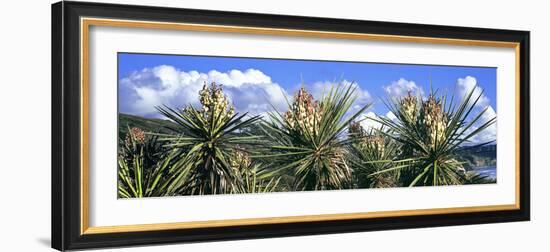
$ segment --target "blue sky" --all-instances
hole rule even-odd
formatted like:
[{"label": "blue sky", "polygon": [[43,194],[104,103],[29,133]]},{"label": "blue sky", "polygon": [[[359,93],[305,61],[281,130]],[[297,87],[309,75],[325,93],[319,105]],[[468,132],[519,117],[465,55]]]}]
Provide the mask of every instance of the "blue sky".
[{"label": "blue sky", "polygon": [[393,64],[361,62],[345,62],[224,57],[118,53],[119,95],[119,112],[151,117],[159,117],[153,106],[164,104],[177,107],[198,104],[197,93],[204,82],[215,81],[224,85],[224,89],[236,107],[237,111],[258,114],[270,109],[272,104],[279,109],[285,110],[284,95],[291,97],[303,82],[316,97],[332,82],[355,83],[360,87],[358,104],[374,103],[373,107],[369,110],[370,115],[386,115],[388,111],[379,98],[402,96],[409,91],[426,96],[430,90],[430,79],[434,90],[461,94],[473,88],[484,91],[480,107],[491,107],[493,114],[496,110],[496,68],[481,67]]}]

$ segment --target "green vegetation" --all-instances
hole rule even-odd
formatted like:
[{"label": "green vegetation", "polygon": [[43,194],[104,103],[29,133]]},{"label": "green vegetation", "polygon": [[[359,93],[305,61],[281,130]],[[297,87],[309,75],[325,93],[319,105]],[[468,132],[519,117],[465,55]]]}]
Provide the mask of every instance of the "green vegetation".
[{"label": "green vegetation", "polygon": [[177,190],[183,182],[189,172],[189,167],[185,166],[184,161],[175,159],[175,155],[176,151],[168,149],[161,145],[155,136],[146,136],[144,132],[138,128],[133,128],[128,130],[128,135],[122,144],[118,161],[118,193],[119,197],[126,198],[164,196],[176,195]]},{"label": "green vegetation", "polygon": [[264,124],[271,154],[264,156],[273,159],[282,166],[278,170],[291,170],[290,174],[294,179],[292,186],[293,190],[316,190],[353,188],[352,170],[346,159],[348,146],[351,140],[343,137],[349,124],[367,109],[369,105],[363,107],[347,118],[346,113],[355,101],[354,88],[351,84],[348,88],[336,87],[318,101],[314,101],[312,96],[302,87],[294,98],[294,102],[290,104],[287,112],[283,114],[276,112],[270,113],[270,121]]},{"label": "green vegetation", "polygon": [[392,161],[399,152],[399,145],[394,141],[383,134],[383,128],[378,130],[371,129],[367,131],[356,122],[349,125],[349,137],[352,141],[349,147],[350,153],[349,161],[354,171],[355,177],[355,182],[359,188],[378,188],[393,187],[397,186],[396,182],[398,173],[394,172],[380,172],[406,166],[405,161],[401,164],[397,161]]},{"label": "green vegetation", "polygon": [[425,99],[408,95],[402,98],[387,100],[386,105],[395,116],[394,120],[384,117],[366,119],[378,121],[383,127],[376,129],[365,129],[361,126],[359,118],[371,105],[351,109],[356,97],[354,85],[336,85],[316,101],[303,86],[288,103],[288,108],[286,112],[273,111],[264,117],[236,113],[224,93],[221,85],[212,83],[203,87],[199,94],[200,109],[189,105],[181,109],[163,106],[156,109],[169,120],[150,119],[129,115],[119,114],[119,121],[118,196],[124,198],[187,195],[246,193],[260,193],[282,191],[323,190],[412,186],[432,186],[458,184],[491,183],[495,181],[468,171],[475,167],[495,164],[496,145],[468,146],[469,140],[481,131],[494,123],[496,118],[481,122],[485,109],[476,114],[472,114],[481,94],[470,93],[457,99],[433,92]]},{"label": "green vegetation", "polygon": [[465,175],[465,170],[458,154],[462,144],[467,143],[473,136],[495,123],[496,117],[482,123],[479,127],[473,128],[483,117],[486,109],[473,116],[471,121],[467,121],[475,106],[481,97],[481,92],[475,97],[473,89],[455,105],[454,96],[447,100],[447,95],[437,97],[433,91],[425,101],[410,94],[401,99],[388,101],[387,105],[392,113],[396,115],[396,120],[385,118],[377,119],[383,124],[388,127],[389,131],[380,131],[400,144],[402,149],[400,155],[402,159],[407,161],[408,165],[394,167],[374,173],[373,175],[381,173],[399,170],[398,183],[403,186],[428,185],[453,185],[466,183],[468,179]]},{"label": "green vegetation", "polygon": [[[251,169],[250,165],[240,164],[246,159],[235,157],[241,153],[246,153],[246,149],[240,146],[251,146],[256,145],[261,137],[245,134],[239,134],[240,130],[248,127],[260,119],[258,116],[248,117],[246,113],[241,115],[235,112],[222,91],[221,86],[212,83],[210,87],[205,85],[200,94],[201,109],[199,110],[191,106],[178,110],[166,107],[158,107],[159,112],[179,125],[181,130],[174,134],[157,134],[161,140],[166,142],[165,146],[178,151],[178,159],[183,160],[186,166],[191,169],[188,181],[180,187],[179,192],[183,194],[222,194],[240,192],[246,192],[245,179],[248,179],[249,172],[240,172],[239,169]],[[230,165],[233,161],[236,165]]]}]

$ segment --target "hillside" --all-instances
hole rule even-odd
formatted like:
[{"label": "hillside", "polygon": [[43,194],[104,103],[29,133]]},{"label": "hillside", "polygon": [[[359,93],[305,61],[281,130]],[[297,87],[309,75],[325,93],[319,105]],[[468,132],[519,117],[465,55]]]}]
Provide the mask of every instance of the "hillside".
[{"label": "hillside", "polygon": [[466,149],[461,153],[461,157],[465,160],[462,161],[468,162],[465,164],[465,168],[470,169],[468,168],[477,167],[492,166],[496,166],[496,154],[497,146],[494,144],[488,145],[470,148]]},{"label": "hillside", "polygon": [[120,113],[119,114],[118,124],[119,130],[118,128],[120,138],[124,138],[128,131],[128,127],[132,128],[133,127],[137,127],[147,132],[164,133],[173,133],[169,128],[178,128],[178,125],[168,120],[156,119],[148,118]]}]

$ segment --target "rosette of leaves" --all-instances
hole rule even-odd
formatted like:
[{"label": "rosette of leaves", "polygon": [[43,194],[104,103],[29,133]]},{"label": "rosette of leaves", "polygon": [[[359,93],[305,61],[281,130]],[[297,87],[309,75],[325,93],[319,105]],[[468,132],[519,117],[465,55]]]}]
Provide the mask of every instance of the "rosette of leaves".
[{"label": "rosette of leaves", "polygon": [[176,153],[172,151],[167,151],[158,140],[156,136],[147,135],[142,129],[136,127],[129,129],[125,139],[120,146],[120,153],[118,159],[118,197],[123,198],[132,198],[151,197],[176,195],[179,188],[186,179],[189,169],[184,166],[183,163],[174,159]]},{"label": "rosette of leaves", "polygon": [[156,108],[160,113],[180,126],[180,130],[175,134],[159,134],[161,140],[165,142],[164,146],[178,150],[177,159],[183,161],[185,165],[190,167],[190,173],[186,182],[178,192],[182,194],[224,194],[238,191],[242,186],[239,181],[239,176],[231,166],[231,158],[237,146],[250,147],[258,144],[260,137],[247,134],[244,129],[252,126],[259,118],[258,116],[247,116],[247,114],[238,114],[230,104],[228,98],[223,94],[222,86],[215,83],[205,84],[199,94],[201,109],[189,105],[183,109],[176,109],[165,106]]},{"label": "rosette of leaves", "polygon": [[473,89],[456,101],[453,94],[449,99],[447,95],[438,96],[433,92],[424,100],[409,93],[403,98],[386,102],[387,107],[396,116],[394,120],[382,117],[375,119],[389,129],[385,135],[392,138],[402,146],[400,154],[402,158],[410,160],[410,165],[403,167],[395,167],[371,174],[375,175],[390,171],[399,170],[399,183],[406,186],[431,185],[444,185],[463,184],[468,182],[459,154],[461,147],[465,144],[470,144],[472,138],[496,122],[496,117],[483,121],[487,108],[475,113],[474,109],[482,96],[482,92],[477,92]]},{"label": "rosette of leaves", "polygon": [[365,105],[348,117],[347,113],[356,99],[356,85],[334,85],[331,90],[316,102],[303,86],[295,95],[292,102],[288,102],[288,109],[286,113],[273,112],[269,114],[270,121],[264,124],[270,143],[269,149],[272,154],[265,156],[275,159],[274,163],[279,167],[278,171],[293,178],[290,186],[295,190],[347,189],[353,187],[352,170],[349,166],[346,157],[348,153],[347,145],[351,141],[346,137],[348,124],[365,111],[369,105]]}]

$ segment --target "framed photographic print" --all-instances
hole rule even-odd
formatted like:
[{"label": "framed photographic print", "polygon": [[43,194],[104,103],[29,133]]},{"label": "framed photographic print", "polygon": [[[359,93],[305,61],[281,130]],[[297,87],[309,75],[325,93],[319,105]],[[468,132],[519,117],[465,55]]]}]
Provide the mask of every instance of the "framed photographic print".
[{"label": "framed photographic print", "polygon": [[63,250],[160,243],[239,239],[517,221],[529,221],[529,32],[504,30],[198,10],[64,1],[52,5],[52,248]]}]

